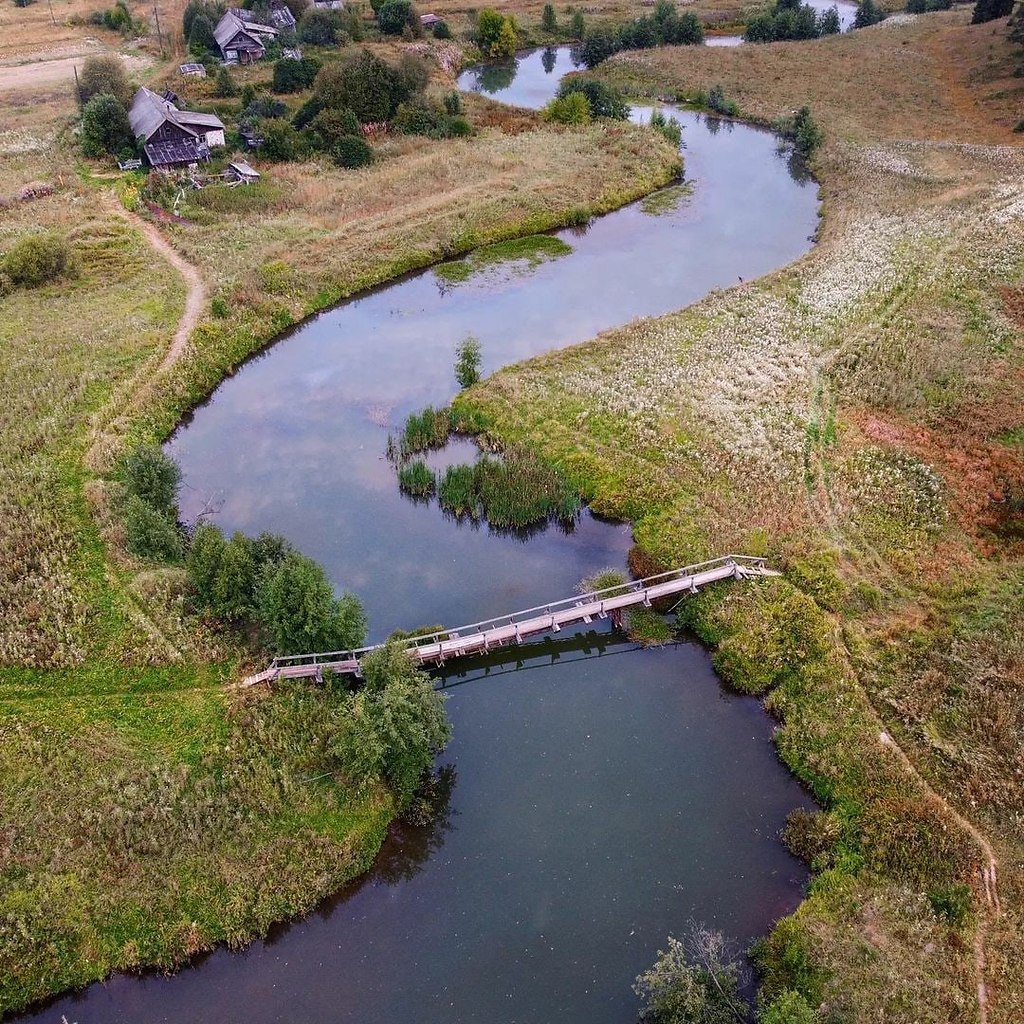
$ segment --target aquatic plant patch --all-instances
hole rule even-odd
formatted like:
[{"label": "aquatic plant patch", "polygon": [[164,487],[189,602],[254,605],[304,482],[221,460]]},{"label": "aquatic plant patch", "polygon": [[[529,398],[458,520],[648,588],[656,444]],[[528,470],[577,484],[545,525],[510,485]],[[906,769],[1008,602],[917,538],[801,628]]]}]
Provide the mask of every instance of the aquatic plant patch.
[{"label": "aquatic plant patch", "polygon": [[460,284],[475,276],[500,268],[509,273],[518,274],[528,273],[545,262],[570,254],[573,250],[570,245],[553,235],[531,235],[525,237],[485,246],[475,250],[462,259],[439,264],[434,269],[435,275],[447,284]]}]

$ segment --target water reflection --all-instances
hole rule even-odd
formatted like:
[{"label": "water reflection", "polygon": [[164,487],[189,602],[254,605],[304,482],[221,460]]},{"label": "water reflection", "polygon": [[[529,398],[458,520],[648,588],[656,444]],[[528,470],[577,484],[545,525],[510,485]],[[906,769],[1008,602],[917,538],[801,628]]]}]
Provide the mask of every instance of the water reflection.
[{"label": "water reflection", "polygon": [[542,68],[546,74],[551,74],[555,67],[557,58],[557,50],[553,47],[546,47],[542,53],[541,60]]},{"label": "water reflection", "polygon": [[500,61],[480,66],[469,72],[473,75],[475,84],[474,91],[482,92],[493,95],[508,88],[515,79],[518,71],[518,61],[513,58],[506,61]]}]

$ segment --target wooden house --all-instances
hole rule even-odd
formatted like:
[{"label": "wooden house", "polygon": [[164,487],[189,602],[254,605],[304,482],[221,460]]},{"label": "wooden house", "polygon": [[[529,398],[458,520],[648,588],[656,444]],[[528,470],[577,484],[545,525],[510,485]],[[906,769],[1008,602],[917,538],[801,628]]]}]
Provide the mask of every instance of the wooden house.
[{"label": "wooden house", "polygon": [[141,140],[146,157],[152,167],[165,167],[193,163],[209,158],[211,148],[225,145],[224,124],[216,115],[178,109],[172,101],[143,87],[136,93],[129,111],[129,119],[134,136]]},{"label": "wooden house", "polygon": [[255,20],[250,12],[237,8],[229,8],[221,18],[214,30],[214,37],[225,61],[230,64],[236,63],[247,64],[260,60],[265,56],[268,43],[276,38],[278,29]]}]

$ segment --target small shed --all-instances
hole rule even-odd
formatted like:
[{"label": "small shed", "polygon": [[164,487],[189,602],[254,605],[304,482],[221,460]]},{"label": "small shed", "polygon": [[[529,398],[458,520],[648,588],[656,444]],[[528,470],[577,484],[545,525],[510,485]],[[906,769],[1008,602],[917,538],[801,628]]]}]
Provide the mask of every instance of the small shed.
[{"label": "small shed", "polygon": [[239,160],[230,162],[224,174],[226,181],[237,184],[253,184],[260,180],[260,173],[253,168],[245,161]]},{"label": "small shed", "polygon": [[204,65],[199,63],[186,63],[179,66],[179,71],[183,76],[206,77],[206,70]]},{"label": "small shed", "polygon": [[422,27],[432,27],[437,24],[442,20],[439,16],[431,13],[421,15],[420,20]]}]

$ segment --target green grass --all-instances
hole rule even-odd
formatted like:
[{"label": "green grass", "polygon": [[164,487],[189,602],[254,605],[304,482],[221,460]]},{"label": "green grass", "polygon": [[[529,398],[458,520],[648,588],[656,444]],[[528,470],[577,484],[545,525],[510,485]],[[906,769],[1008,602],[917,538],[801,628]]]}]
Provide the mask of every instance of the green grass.
[{"label": "green grass", "polygon": [[434,267],[435,275],[450,284],[458,284],[500,265],[516,264],[515,272],[529,272],[543,263],[569,254],[573,251],[571,246],[555,236],[536,234],[479,247],[463,259],[442,263]]}]

